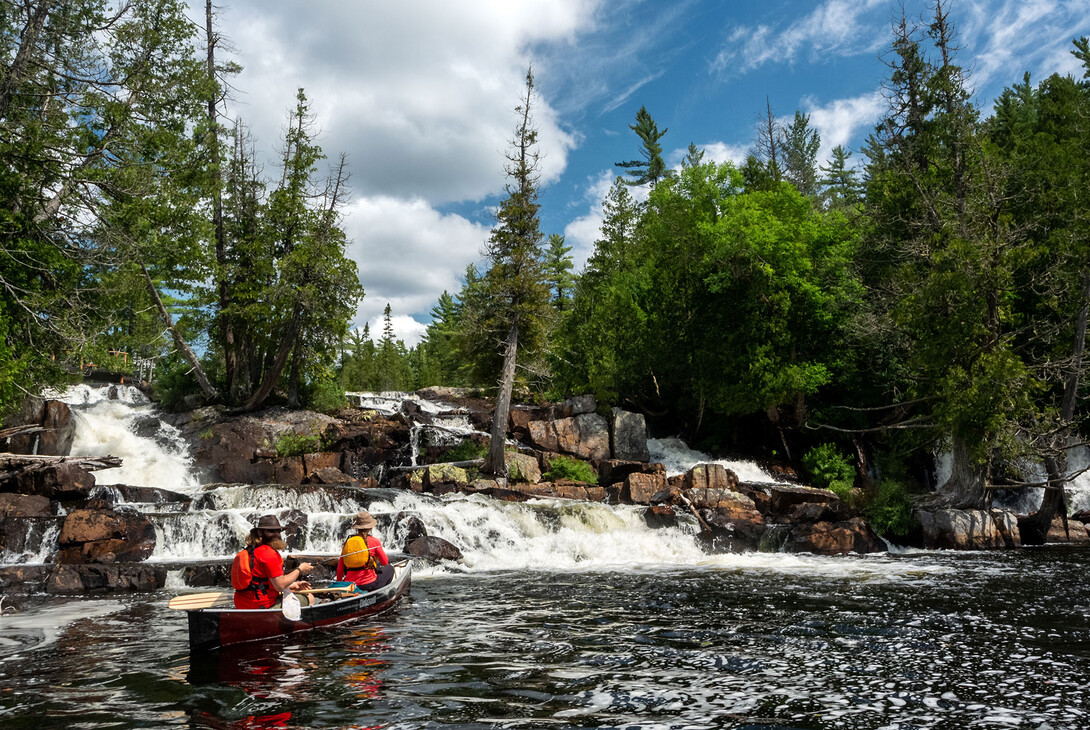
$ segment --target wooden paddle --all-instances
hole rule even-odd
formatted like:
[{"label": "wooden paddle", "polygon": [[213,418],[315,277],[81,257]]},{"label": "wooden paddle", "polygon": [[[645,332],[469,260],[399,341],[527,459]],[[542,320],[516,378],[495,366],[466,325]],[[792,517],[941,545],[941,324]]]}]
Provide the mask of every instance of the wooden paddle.
[{"label": "wooden paddle", "polygon": [[233,597],[233,591],[222,591],[218,592],[179,595],[171,599],[168,603],[168,608],[180,610],[195,610],[209,608],[213,607],[218,601],[230,601]]}]

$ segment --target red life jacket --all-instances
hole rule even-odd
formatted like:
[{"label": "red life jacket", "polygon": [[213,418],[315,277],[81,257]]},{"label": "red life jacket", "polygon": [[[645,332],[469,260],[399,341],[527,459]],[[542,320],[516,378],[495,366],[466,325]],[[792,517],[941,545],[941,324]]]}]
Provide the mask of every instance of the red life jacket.
[{"label": "red life jacket", "polygon": [[231,572],[231,579],[232,587],[237,591],[252,591],[258,596],[269,593],[270,584],[268,579],[254,575],[253,568],[256,562],[254,553],[256,546],[249,546],[236,554],[232,563]]}]

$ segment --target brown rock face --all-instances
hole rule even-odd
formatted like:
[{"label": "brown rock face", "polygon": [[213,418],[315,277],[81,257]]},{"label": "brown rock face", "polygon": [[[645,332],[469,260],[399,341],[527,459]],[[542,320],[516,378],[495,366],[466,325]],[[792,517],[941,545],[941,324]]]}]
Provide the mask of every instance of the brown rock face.
[{"label": "brown rock face", "polygon": [[0,493],[0,518],[9,517],[46,517],[55,514],[54,503],[46,497],[38,495],[29,495]]},{"label": "brown rock face", "polygon": [[683,485],[685,489],[700,489],[735,490],[739,482],[737,475],[732,471],[718,464],[698,464],[690,469],[684,476]]},{"label": "brown rock face", "polygon": [[144,560],[152,554],[156,543],[154,527],[144,515],[133,512],[119,512],[100,510],[77,510],[66,516],[58,541],[61,549],[57,557],[57,563],[70,564],[136,562]]},{"label": "brown rock face", "polygon": [[989,513],[983,510],[969,510],[941,509],[939,510],[918,512],[923,534],[924,547],[934,549],[952,549],[965,550],[1002,548],[1007,544]]},{"label": "brown rock face", "polygon": [[131,565],[57,565],[46,580],[46,589],[48,593],[65,595],[119,591],[149,592],[157,590],[165,586],[166,568],[161,566]]},{"label": "brown rock face", "polygon": [[638,472],[648,474],[661,474],[665,479],[666,475],[665,465],[658,463],[645,463],[637,461],[618,459],[608,459],[600,462],[598,466],[598,473],[599,483],[605,486],[623,482],[629,474]]},{"label": "brown rock face", "polygon": [[505,459],[509,478],[513,481],[522,481],[534,484],[541,482],[542,476],[538,461],[534,456],[512,452],[505,452]]},{"label": "brown rock face", "polygon": [[1090,542],[1090,535],[1085,525],[1078,521],[1069,519],[1066,532],[1061,517],[1057,516],[1053,521],[1046,538],[1046,543],[1065,543],[1084,544]]},{"label": "brown rock face", "polygon": [[610,442],[608,423],[605,418],[595,413],[584,413],[572,417],[549,421],[534,421],[529,424],[530,436],[535,445],[544,450],[567,454],[590,460],[601,460],[610,458]]},{"label": "brown rock face", "polygon": [[775,485],[769,485],[769,510],[772,514],[785,517],[789,515],[797,505],[810,502],[824,504],[830,504],[838,502],[839,498],[829,490],[810,487]]},{"label": "brown rock face", "polygon": [[646,474],[638,472],[628,474],[624,481],[621,493],[623,499],[634,504],[643,504],[650,505],[656,495],[667,489],[667,482],[664,474]]},{"label": "brown rock face", "polygon": [[426,536],[415,539],[406,546],[405,552],[416,557],[421,557],[432,561],[447,560],[461,560],[463,556],[460,550],[452,544],[444,539],[432,536]]},{"label": "brown rock face", "polygon": [[798,525],[793,528],[784,547],[789,552],[807,552],[826,555],[853,553],[865,553],[882,552],[886,550],[885,544],[880,539],[861,518],[853,518],[848,520],[834,523],[820,522],[810,525]]},{"label": "brown rock face", "polygon": [[23,469],[13,477],[6,480],[0,486],[0,491],[40,496],[55,500],[61,500],[85,498],[95,486],[95,476],[74,462],[60,462]]}]

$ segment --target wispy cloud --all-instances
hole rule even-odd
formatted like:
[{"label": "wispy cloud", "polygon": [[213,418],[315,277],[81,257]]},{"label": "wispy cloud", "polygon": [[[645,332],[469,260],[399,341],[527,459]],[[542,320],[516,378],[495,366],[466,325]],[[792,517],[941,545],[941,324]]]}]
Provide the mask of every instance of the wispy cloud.
[{"label": "wispy cloud", "polygon": [[874,52],[885,42],[885,34],[876,32],[877,28],[888,22],[888,17],[871,12],[879,7],[888,7],[886,0],[825,0],[808,15],[780,30],[769,25],[747,26],[734,26],[727,35],[727,41],[711,63],[711,71],[719,73],[745,73],[770,62],[791,63],[803,55],[812,58],[826,56],[848,56]]},{"label": "wispy cloud", "polygon": [[647,84],[663,76],[666,70],[661,70],[656,73],[643,77],[631,85],[602,108],[603,113],[607,113],[623,105],[634,93]]},{"label": "wispy cloud", "polygon": [[887,102],[880,89],[857,97],[834,100],[821,106],[812,98],[804,99],[803,105],[810,118],[810,124],[820,134],[821,142],[818,157],[821,164],[828,160],[832,149],[838,145],[848,146],[851,140],[856,138],[862,128],[875,124],[887,108]]}]

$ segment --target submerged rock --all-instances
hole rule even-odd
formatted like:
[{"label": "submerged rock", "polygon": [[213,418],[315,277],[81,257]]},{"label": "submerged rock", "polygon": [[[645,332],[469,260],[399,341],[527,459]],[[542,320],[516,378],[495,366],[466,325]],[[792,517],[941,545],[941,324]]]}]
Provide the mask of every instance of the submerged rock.
[{"label": "submerged rock", "polygon": [[458,561],[463,558],[462,552],[455,546],[442,538],[431,536],[425,536],[416,539],[406,545],[405,552],[410,555],[435,562],[443,560],[451,560]]}]

